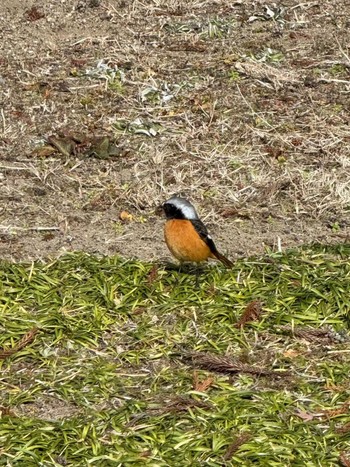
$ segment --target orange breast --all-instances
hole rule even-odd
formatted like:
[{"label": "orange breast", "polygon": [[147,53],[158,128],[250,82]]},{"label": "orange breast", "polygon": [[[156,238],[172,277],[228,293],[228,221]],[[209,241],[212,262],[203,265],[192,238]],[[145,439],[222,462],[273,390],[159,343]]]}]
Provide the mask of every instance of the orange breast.
[{"label": "orange breast", "polygon": [[213,256],[210,249],[204,241],[200,237],[190,221],[186,220],[174,219],[166,222],[164,230],[166,243],[170,251],[174,257],[181,261],[201,262]]}]

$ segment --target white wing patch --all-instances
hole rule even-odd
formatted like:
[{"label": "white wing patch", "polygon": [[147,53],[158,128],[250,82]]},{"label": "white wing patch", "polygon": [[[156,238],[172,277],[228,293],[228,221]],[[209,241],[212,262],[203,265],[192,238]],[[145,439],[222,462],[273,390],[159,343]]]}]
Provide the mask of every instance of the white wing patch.
[{"label": "white wing patch", "polygon": [[180,205],[181,210],[183,213],[185,218],[190,220],[193,219],[198,219],[198,216],[194,208],[195,207],[184,205]]}]

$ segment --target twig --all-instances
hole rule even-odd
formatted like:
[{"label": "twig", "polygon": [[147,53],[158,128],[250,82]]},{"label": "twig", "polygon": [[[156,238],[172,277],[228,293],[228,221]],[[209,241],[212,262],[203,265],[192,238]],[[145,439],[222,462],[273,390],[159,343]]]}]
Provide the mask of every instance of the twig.
[{"label": "twig", "polygon": [[234,439],[234,440],[228,447],[223,457],[224,460],[227,461],[231,460],[231,459],[236,452],[241,446],[252,438],[252,435],[248,433],[242,433]]},{"label": "twig", "polygon": [[1,109],[1,115],[3,123],[3,132],[5,135],[6,125],[6,121],[4,113],[4,111],[5,110]]},{"label": "twig", "polygon": [[193,367],[224,374],[233,374],[242,373],[260,376],[275,376],[280,377],[291,376],[291,373],[286,371],[281,372],[272,370],[268,370],[261,367],[256,367],[236,361],[229,357],[202,352],[185,352],[182,356],[184,360],[185,360]]},{"label": "twig", "polygon": [[336,83],[349,84],[350,86],[350,81],[348,80],[334,79],[320,78],[316,80],[316,82],[323,83]]},{"label": "twig", "polygon": [[34,341],[35,337],[38,332],[38,328],[33,328],[23,336],[21,340],[12,349],[6,350],[0,350],[0,359],[5,359],[11,356],[21,350],[32,342]]},{"label": "twig", "polygon": [[335,39],[339,47],[339,49],[341,53],[346,59],[350,67],[350,59],[349,55],[345,52],[340,43],[337,37],[335,37]]},{"label": "twig", "polygon": [[0,229],[4,231],[12,230],[29,231],[39,231],[37,232],[46,231],[60,231],[60,228],[55,226],[51,227],[47,226],[43,226],[25,227],[20,227],[6,226],[0,225]]}]

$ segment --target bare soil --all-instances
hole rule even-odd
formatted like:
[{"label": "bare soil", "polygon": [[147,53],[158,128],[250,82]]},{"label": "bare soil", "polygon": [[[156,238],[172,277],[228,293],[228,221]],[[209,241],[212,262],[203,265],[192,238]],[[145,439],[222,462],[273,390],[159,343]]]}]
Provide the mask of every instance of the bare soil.
[{"label": "bare soil", "polygon": [[[348,1],[303,2],[286,0],[278,8],[263,1],[171,1],[25,0],[1,0],[0,12],[0,257],[11,260],[36,259],[76,250],[154,260],[168,255],[162,236],[162,220],[155,216],[154,208],[173,193],[181,193],[192,200],[210,229],[219,249],[233,257],[261,253],[268,247],[274,249],[314,242],[348,242],[350,233],[350,115],[350,60],[349,56],[350,8]],[[105,136],[116,146],[113,154],[103,156],[86,150],[88,142]],[[52,136],[78,140],[74,151],[63,152],[53,148],[46,140]],[[123,209],[133,216],[129,222],[118,218]]]}]

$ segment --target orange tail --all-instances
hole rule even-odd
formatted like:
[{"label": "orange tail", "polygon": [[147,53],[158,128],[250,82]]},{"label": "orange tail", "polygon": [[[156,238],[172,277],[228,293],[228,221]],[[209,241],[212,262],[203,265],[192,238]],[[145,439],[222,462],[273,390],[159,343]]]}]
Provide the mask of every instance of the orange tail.
[{"label": "orange tail", "polygon": [[220,261],[228,268],[232,268],[234,264],[233,262],[232,262],[227,258],[223,255],[218,252],[217,252],[215,256]]}]

